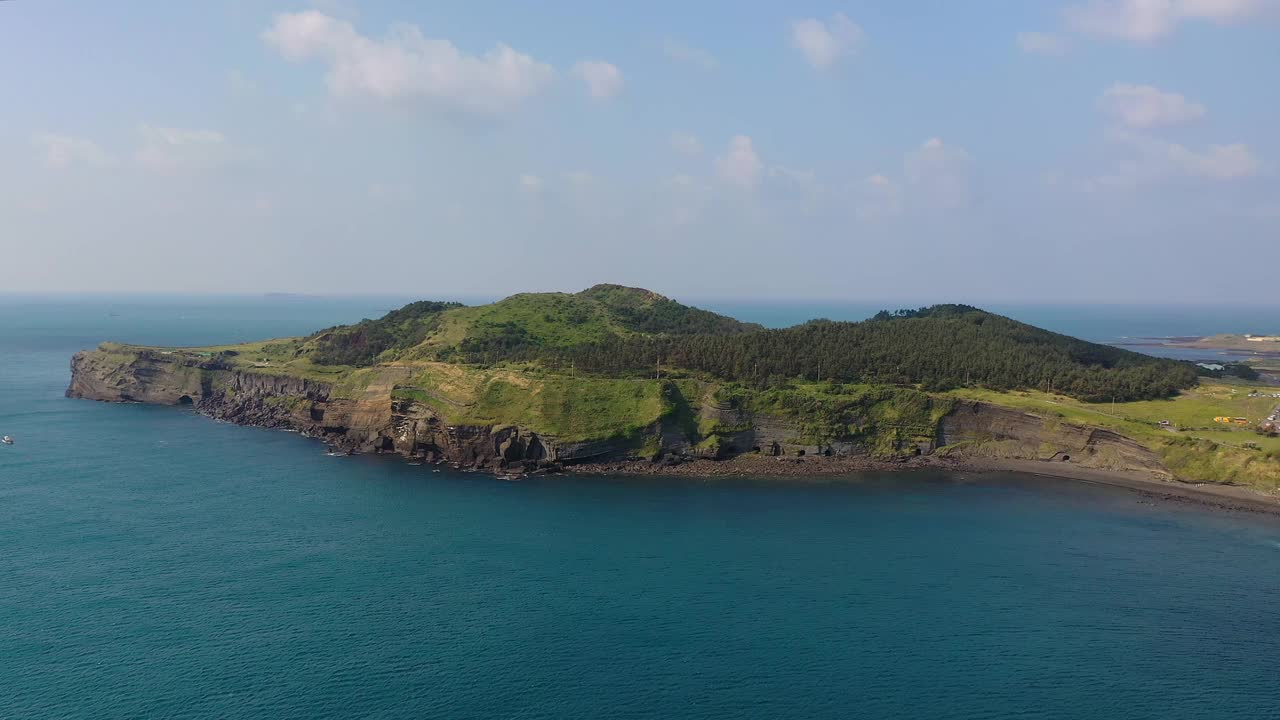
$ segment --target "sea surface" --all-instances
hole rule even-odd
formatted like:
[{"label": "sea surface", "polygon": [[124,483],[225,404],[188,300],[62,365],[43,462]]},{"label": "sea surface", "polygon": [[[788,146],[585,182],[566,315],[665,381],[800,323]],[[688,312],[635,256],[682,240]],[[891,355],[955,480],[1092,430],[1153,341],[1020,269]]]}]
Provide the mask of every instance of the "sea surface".
[{"label": "sea surface", "polygon": [[[0,447],[0,718],[693,718],[1152,718],[1275,718],[1280,710],[1280,519],[1151,502],[1127,491],[1029,476],[920,473],[808,482],[718,481],[545,477],[514,483],[375,457],[330,458],[317,443],[293,434],[215,423],[188,410],[64,400],[70,354],[105,339],[164,344],[220,343],[294,334],[382,313],[402,299],[28,297],[0,296],[0,430],[18,443]],[[1147,325],[1122,329],[1101,310],[1091,331],[1078,313],[1032,315],[1021,318],[1088,337],[1199,334],[1237,329],[1280,333],[1264,316],[1240,325],[1151,314]],[[788,325],[787,309],[736,305],[737,316]]]}]

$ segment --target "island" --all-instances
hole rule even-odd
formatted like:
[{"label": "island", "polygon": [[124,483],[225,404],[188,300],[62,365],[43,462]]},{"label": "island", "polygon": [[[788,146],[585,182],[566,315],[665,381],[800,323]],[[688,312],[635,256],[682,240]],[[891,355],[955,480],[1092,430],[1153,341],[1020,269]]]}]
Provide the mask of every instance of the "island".
[{"label": "island", "polygon": [[613,472],[787,473],[887,467],[983,467],[993,463],[1016,463],[1053,474],[1123,473],[1153,481],[1232,485],[1275,498],[1280,492],[1280,439],[1263,427],[1280,401],[1237,378],[1206,377],[1196,365],[1071,338],[962,304],[883,313],[860,323],[818,319],[785,329],[770,329],[686,305],[643,289],[601,284],[577,293],[526,293],[478,307],[431,301],[415,302],[377,318],[296,337],[213,347],[154,347],[107,342],[73,357],[68,398],[189,406],[213,418],[248,425],[295,430],[321,440],[335,453],[395,453],[419,462],[488,470],[507,477],[585,467]]}]

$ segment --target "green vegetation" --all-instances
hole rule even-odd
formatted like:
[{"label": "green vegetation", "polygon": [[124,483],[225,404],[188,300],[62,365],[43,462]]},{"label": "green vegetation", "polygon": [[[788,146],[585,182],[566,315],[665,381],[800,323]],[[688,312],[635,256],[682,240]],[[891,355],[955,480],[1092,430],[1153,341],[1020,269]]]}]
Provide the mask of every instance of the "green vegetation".
[{"label": "green vegetation", "polygon": [[[977,389],[952,390],[949,395],[1028,411],[1043,417],[1056,417],[1073,424],[1111,429],[1139,442],[1156,452],[1171,471],[1185,479],[1204,482],[1245,484],[1269,491],[1280,489],[1280,438],[1263,436],[1254,432],[1255,423],[1266,417],[1280,402],[1274,398],[1248,397],[1250,385],[1207,382],[1168,399],[1110,404],[1086,404],[1064,396],[1034,391],[999,392]],[[1214,423],[1214,417],[1243,417],[1252,421],[1247,427]]]},{"label": "green vegetation", "polygon": [[596,378],[528,374],[502,369],[481,369],[440,363],[422,365],[419,373],[392,390],[393,397],[413,400],[432,408],[451,424],[484,425],[519,425],[532,428],[563,441],[580,441],[638,437],[642,431],[673,411],[668,381]]},{"label": "green vegetation", "polygon": [[390,350],[412,347],[424,341],[431,332],[438,328],[441,314],[448,309],[462,307],[459,303],[422,301],[409,304],[376,320],[364,320],[354,325],[331,328],[312,336],[311,360],[318,365],[345,365],[364,366],[373,364],[379,356]]},{"label": "green vegetation", "polygon": [[[1257,435],[1253,430],[1280,402],[1275,398],[1247,396],[1252,387],[1218,382],[1206,382],[1166,399],[1110,404],[1087,404],[1065,396],[1035,391],[998,392],[971,388],[948,392],[951,396],[983,401],[1033,412],[1039,415],[1060,417],[1075,424],[1107,427],[1139,440],[1146,438],[1158,441],[1151,446],[1158,447],[1166,440],[1181,435],[1209,439],[1225,444],[1241,446],[1254,441],[1265,449],[1280,449],[1280,438],[1268,438]],[[1244,417],[1251,423],[1245,426],[1227,425],[1213,421],[1218,417]]]},{"label": "green vegetation", "polygon": [[[952,398],[931,396],[918,390],[877,385],[845,385],[829,383],[800,382],[763,390],[736,385],[719,388],[714,397],[718,404],[754,416],[770,416],[786,419],[801,432],[790,440],[796,444],[825,446],[839,439],[862,444],[872,455],[883,456],[914,453],[916,445],[934,440],[937,436],[939,421],[955,406]],[[730,432],[739,428],[711,427],[712,434]]]},{"label": "green vegetation", "polygon": [[259,372],[297,374],[317,378],[340,376],[350,368],[387,363],[438,361],[487,367],[522,365],[603,378],[645,377],[663,367],[701,378],[762,389],[810,380],[906,386],[933,392],[968,386],[1000,390],[1040,388],[1091,402],[1140,400],[1167,397],[1196,383],[1196,373],[1190,364],[1158,359],[1045,331],[967,306],[950,305],[881,314],[871,321],[852,323],[820,320],[781,330],[769,330],[684,305],[645,290],[601,284],[576,294],[553,293],[516,295],[488,305],[468,307],[442,302],[415,302],[376,320],[327,329],[307,338],[202,350],[220,353],[229,364]]},{"label": "green vegetation", "polygon": [[[1273,487],[1280,440],[1214,421],[1215,417],[1244,417],[1255,423],[1271,413],[1276,399],[1247,397],[1252,386],[1230,378],[1199,381],[1191,364],[1157,359],[1048,332],[967,306],[948,305],[888,313],[858,324],[821,320],[774,331],[683,305],[644,290],[604,284],[579,293],[523,294],[476,308],[441,302],[415,302],[378,319],[328,329],[307,337],[200,348],[147,348],[104,343],[98,352],[125,365],[142,352],[173,358],[194,373],[224,370],[307,379],[329,384],[331,398],[380,403],[389,398],[427,406],[451,425],[519,425],[565,442],[635,440],[635,450],[656,455],[661,440],[648,431],[658,426],[681,433],[702,454],[717,455],[742,432],[765,422],[790,428],[789,444],[820,448],[849,443],[877,456],[903,455],[936,438],[939,421],[963,398],[1034,412],[1048,421],[1112,429],[1157,451],[1172,471],[1191,479]],[[272,400],[292,412],[293,400]],[[214,372],[214,388],[227,376]]]},{"label": "green vegetation", "polygon": [[651,291],[602,283],[580,293],[576,297],[602,305],[612,321],[629,331],[646,335],[692,335],[696,334],[725,335],[763,329],[758,325],[746,323],[708,311],[683,305]]},{"label": "green vegetation", "polygon": [[1002,390],[1044,387],[1090,402],[1134,400],[1165,397],[1196,384],[1196,374],[1190,365],[1067,337],[966,306],[947,305],[891,315],[887,313],[862,323],[815,321],[791,328],[735,334],[621,337],[551,355],[526,350],[513,356],[556,363],[611,376],[645,371],[658,362],[757,387],[770,387],[798,378],[828,379],[844,383],[870,383],[917,386],[932,391],[968,386]]},{"label": "green vegetation", "polygon": [[1184,438],[1169,443],[1162,448],[1161,457],[1167,467],[1182,477],[1210,482],[1246,485],[1271,493],[1280,492],[1280,450],[1264,451],[1224,446],[1208,440],[1192,438]]},{"label": "green vegetation", "polygon": [[613,338],[635,335],[745,332],[759,327],[678,303],[650,291],[613,285],[599,285],[576,294],[555,293],[519,294],[488,305],[469,307],[447,302],[415,302],[376,320],[365,320],[354,325],[331,328],[313,335],[303,350],[318,365],[370,366],[378,362],[402,359],[488,363],[533,350],[553,350],[604,342]]}]

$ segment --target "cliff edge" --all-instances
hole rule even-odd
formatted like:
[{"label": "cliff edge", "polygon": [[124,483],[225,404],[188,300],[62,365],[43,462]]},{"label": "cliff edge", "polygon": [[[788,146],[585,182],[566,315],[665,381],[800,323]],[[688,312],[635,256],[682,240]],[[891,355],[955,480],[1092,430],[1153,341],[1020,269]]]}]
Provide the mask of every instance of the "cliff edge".
[{"label": "cliff edge", "polygon": [[1116,432],[1073,424],[991,404],[934,395],[907,388],[818,384],[792,389],[755,390],[697,379],[618,379],[582,378],[530,370],[484,369],[429,362],[390,364],[343,374],[330,381],[275,372],[271,367],[245,367],[241,358],[210,352],[108,345],[73,356],[67,397],[190,407],[210,417],[240,424],[294,430],[321,440],[337,452],[388,453],[504,473],[528,472],[588,461],[641,461],[671,463],[693,458],[724,459],[746,454],[785,456],[858,456],[891,460],[927,455],[963,458],[1040,460],[1098,469],[1140,472],[1163,478],[1173,477],[1156,452]]}]

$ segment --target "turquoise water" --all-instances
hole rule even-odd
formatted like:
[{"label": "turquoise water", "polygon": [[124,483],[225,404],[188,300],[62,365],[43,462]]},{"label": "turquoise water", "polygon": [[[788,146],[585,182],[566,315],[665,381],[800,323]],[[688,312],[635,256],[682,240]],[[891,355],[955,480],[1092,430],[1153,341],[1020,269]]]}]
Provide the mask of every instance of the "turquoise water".
[{"label": "turquoise water", "polygon": [[1264,718],[1280,708],[1280,520],[1147,503],[1124,491],[1026,477],[917,474],[807,483],[541,478],[512,483],[376,458],[331,458],[297,435],[219,424],[182,409],[63,400],[70,352],[108,337],[141,342],[209,343],[295,333],[379,313],[393,301],[27,300],[0,298],[0,431],[19,441],[0,450],[0,718],[1153,718]]}]

